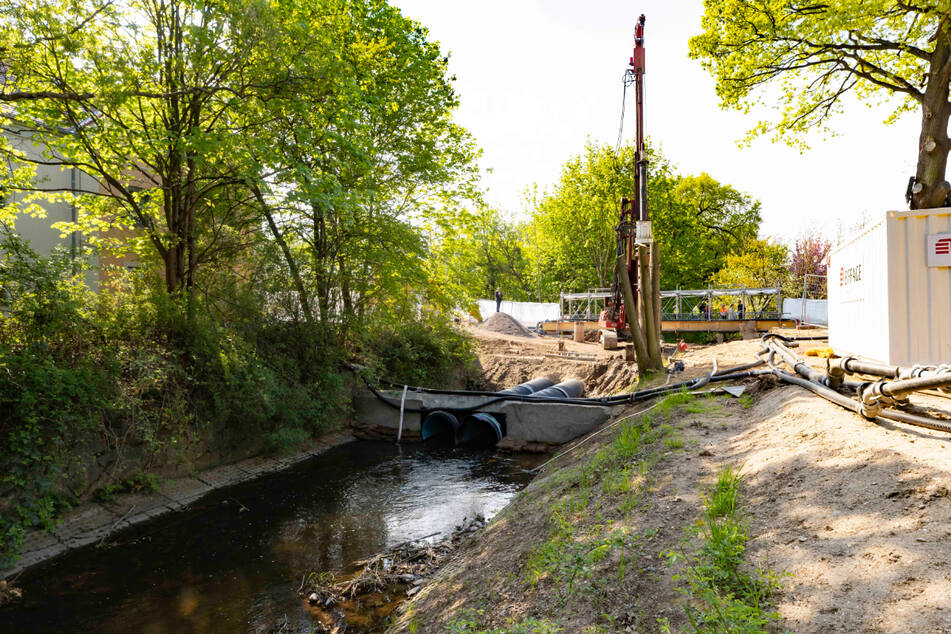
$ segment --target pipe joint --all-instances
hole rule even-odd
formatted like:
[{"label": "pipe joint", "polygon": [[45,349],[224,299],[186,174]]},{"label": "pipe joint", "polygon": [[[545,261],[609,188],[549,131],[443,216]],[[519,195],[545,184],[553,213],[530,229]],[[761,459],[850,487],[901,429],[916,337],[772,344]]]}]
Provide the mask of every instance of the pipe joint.
[{"label": "pipe joint", "polygon": [[907,399],[892,396],[885,393],[883,389],[888,383],[882,379],[874,382],[862,384],[859,389],[859,393],[861,405],[860,413],[867,418],[874,418],[881,414],[883,408],[886,407],[892,408],[907,403]]},{"label": "pipe joint", "polygon": [[830,388],[837,389],[844,383],[845,371],[843,359],[835,359],[829,358],[827,361],[827,365],[828,385]]}]

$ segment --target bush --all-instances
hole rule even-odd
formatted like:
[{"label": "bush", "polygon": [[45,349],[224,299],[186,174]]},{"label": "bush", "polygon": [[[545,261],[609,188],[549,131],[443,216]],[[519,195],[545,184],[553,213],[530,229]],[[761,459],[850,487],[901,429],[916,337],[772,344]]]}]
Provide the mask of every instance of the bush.
[{"label": "bush", "polygon": [[409,320],[398,323],[384,323],[374,328],[365,328],[360,334],[360,346],[359,355],[362,363],[368,367],[373,375],[401,383],[431,387],[443,387],[472,386],[478,378],[478,370],[471,339],[458,329],[444,316],[438,313],[430,313],[417,320]]},{"label": "bush", "polygon": [[[349,388],[340,372],[343,352],[332,333],[321,327],[279,323],[254,310],[254,298],[235,296],[228,301],[241,309],[215,318],[206,307],[187,306],[166,296],[158,280],[137,279],[108,293],[92,294],[61,253],[43,259],[14,235],[0,232],[0,525],[0,564],[12,563],[27,528],[52,528],[61,510],[97,489],[107,495],[122,491],[132,471],[159,466],[172,449],[187,460],[182,441],[208,438],[222,452],[263,448],[287,451],[326,431],[348,414]],[[123,467],[85,475],[85,461],[94,462],[91,447]]]}]

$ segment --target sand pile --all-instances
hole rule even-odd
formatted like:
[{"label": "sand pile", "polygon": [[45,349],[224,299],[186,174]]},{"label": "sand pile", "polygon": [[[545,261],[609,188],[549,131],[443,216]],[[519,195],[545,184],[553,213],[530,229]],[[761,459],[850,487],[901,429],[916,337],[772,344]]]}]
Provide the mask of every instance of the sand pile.
[{"label": "sand pile", "polygon": [[490,331],[513,336],[530,337],[535,336],[511,316],[502,312],[496,312],[482,323],[480,327]]}]

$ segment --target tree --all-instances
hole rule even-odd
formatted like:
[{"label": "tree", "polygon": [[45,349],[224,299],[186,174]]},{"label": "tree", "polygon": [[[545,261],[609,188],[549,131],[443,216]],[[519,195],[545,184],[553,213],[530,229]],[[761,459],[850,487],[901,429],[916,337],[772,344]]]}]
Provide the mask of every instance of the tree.
[{"label": "tree", "polygon": [[843,97],[850,92],[865,100],[894,94],[902,99],[892,117],[917,107],[921,113],[918,161],[909,201],[913,209],[945,206],[951,187],[945,179],[949,149],[948,123],[951,112],[948,87],[951,80],[951,16],[945,4],[936,0],[838,0],[834,2],[793,2],[789,0],[706,0],[701,33],[690,40],[690,56],[701,60],[716,81],[717,93],[724,107],[748,111],[753,104],[775,104],[777,99],[783,116],[771,126],[763,121],[751,131],[751,135],[771,131],[802,147],[802,135],[812,128],[825,126],[832,115],[842,110]]},{"label": "tree", "polygon": [[[589,144],[582,155],[571,159],[565,165],[560,179],[550,192],[536,198],[534,212],[524,232],[531,270],[540,271],[542,295],[552,299],[562,290],[577,291],[592,287],[609,287],[614,278],[616,242],[615,230],[621,198],[633,190],[633,148],[624,145],[616,154],[613,148]],[[660,280],[662,289],[701,287],[711,274],[719,268],[727,255],[755,236],[760,222],[760,203],[730,186],[718,182],[707,174],[685,177],[678,174],[658,149],[649,151],[648,203],[651,215],[653,236],[660,249]]]},{"label": "tree", "polygon": [[[9,0],[3,3],[2,31],[7,78],[4,93],[17,98],[15,110],[7,111],[3,130],[43,149],[43,158],[33,158],[9,142],[0,146],[0,152],[13,162],[81,169],[99,181],[99,190],[79,192],[88,230],[113,226],[136,227],[162,262],[165,286],[170,296],[190,296],[200,267],[215,258],[221,234],[246,232],[250,223],[234,214],[248,198],[225,191],[243,184],[246,151],[235,144],[235,131],[261,127],[262,122],[248,106],[290,79],[284,74],[263,75],[261,61],[281,32],[267,3],[252,0],[218,3],[195,0],[125,0],[95,3]],[[223,225],[237,220],[238,226],[229,231]]]},{"label": "tree", "polygon": [[832,243],[816,234],[808,234],[795,241],[790,263],[790,273],[796,279],[800,279],[806,275],[823,276],[827,275],[827,259]]},{"label": "tree", "polygon": [[[712,275],[710,280],[713,285],[724,288],[768,288],[785,286],[789,277],[788,250],[785,245],[760,239],[751,239],[741,248],[728,255],[722,268]],[[765,300],[761,303],[752,305],[755,312],[765,309]],[[752,296],[754,302],[757,296]]]},{"label": "tree", "polygon": [[303,54],[290,55],[281,62],[301,76],[322,69],[312,85],[300,87],[311,98],[286,105],[278,100],[270,106],[269,143],[258,148],[258,161],[267,187],[258,198],[275,241],[287,245],[281,248],[307,315],[312,296],[319,320],[343,323],[401,295],[412,301],[408,286],[418,290],[429,282],[423,259],[427,247],[419,228],[443,206],[442,201],[467,197],[473,185],[476,152],[467,133],[453,122],[452,113],[458,102],[447,69],[448,61],[424,29],[381,0],[325,0],[341,8],[338,12],[307,4],[294,8],[304,27],[296,36],[303,42],[312,37],[322,38],[319,45],[307,47]]},{"label": "tree", "polygon": [[518,301],[532,300],[534,278],[530,270],[519,228],[506,221],[496,209],[481,207],[475,211],[461,210],[457,213],[440,219],[439,235],[432,245],[429,262],[433,277],[441,288],[448,292],[459,301],[468,303],[475,299],[492,297],[495,289],[500,288],[506,298]]},{"label": "tree", "polygon": [[[815,294],[821,297],[825,297],[827,292],[827,258],[833,243],[814,233],[810,233],[796,240],[790,257],[790,282],[795,285],[802,284],[803,291],[807,294]],[[814,278],[809,281],[808,276]]]},{"label": "tree", "polygon": [[656,178],[649,190],[656,237],[662,249],[661,274],[662,288],[700,288],[722,264],[728,254],[755,237],[761,220],[760,203],[729,185],[722,184],[705,173],[698,176],[675,176],[664,179]]}]

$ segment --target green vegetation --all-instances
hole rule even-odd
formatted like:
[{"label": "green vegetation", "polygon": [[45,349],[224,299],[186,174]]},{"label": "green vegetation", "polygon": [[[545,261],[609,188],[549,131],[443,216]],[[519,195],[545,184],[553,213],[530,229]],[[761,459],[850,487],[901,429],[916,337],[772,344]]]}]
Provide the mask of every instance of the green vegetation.
[{"label": "green vegetation", "polygon": [[532,618],[521,620],[510,619],[505,627],[487,629],[480,626],[482,611],[469,609],[461,618],[450,622],[447,629],[449,634],[555,634],[564,630],[546,619],[539,620]]},{"label": "green vegetation", "polygon": [[[581,155],[570,159],[564,166],[559,181],[543,193],[536,191],[531,196],[531,215],[525,223],[507,222],[497,210],[483,208],[443,218],[432,270],[434,278],[460,298],[488,297],[497,285],[502,287],[509,299],[555,301],[561,291],[611,286],[615,261],[615,235],[620,199],[633,191],[633,146],[622,146],[617,152],[611,147],[589,144]],[[656,147],[650,153],[650,174],[648,186],[654,236],[663,255],[660,285],[664,288],[693,288],[704,286],[712,274],[722,266],[728,254],[741,250],[748,240],[755,239],[760,221],[760,203],[730,186],[718,182],[708,175],[680,176]]]},{"label": "green vegetation", "polygon": [[[686,597],[685,609],[692,631],[700,633],[728,632],[763,633],[769,631],[779,618],[778,613],[769,610],[769,597],[779,587],[776,574],[766,570],[750,570],[743,557],[748,538],[746,525],[740,514],[740,476],[728,465],[720,472],[713,488],[703,496],[705,512],[696,525],[689,529],[689,536],[699,538],[701,544],[698,550],[687,557],[687,569],[679,578],[687,584],[679,589]],[[675,562],[683,556],[672,553],[668,556]]]},{"label": "green vegetation", "polygon": [[530,553],[522,573],[528,586],[550,583],[562,609],[579,596],[601,595],[609,581],[604,572],[605,561],[617,559],[616,575],[619,583],[636,559],[640,540],[650,536],[646,531],[634,531],[622,520],[637,508],[645,491],[650,485],[653,467],[659,459],[661,449],[678,443],[673,427],[667,424],[653,425],[654,419],[669,419],[677,408],[693,403],[693,396],[685,393],[668,396],[649,413],[622,423],[610,443],[588,458],[554,476],[552,486],[563,493],[549,513],[549,538],[534,547]]},{"label": "green vegetation", "polygon": [[931,0],[913,3],[888,0],[842,0],[832,3],[798,3],[787,0],[768,0],[752,3],[741,0],[706,0],[701,33],[690,40],[690,52],[713,75],[722,106],[746,112],[760,105],[781,116],[773,122],[761,121],[749,135],[772,133],[799,147],[805,147],[806,134],[815,129],[827,129],[829,118],[843,111],[849,94],[871,102],[887,102],[893,109],[892,120],[904,112],[920,108],[922,123],[915,181],[909,189],[911,208],[943,207],[951,187],[945,177],[949,150],[948,125],[951,109],[948,94],[951,77],[951,26],[946,3]]},{"label": "green vegetation", "polygon": [[[16,116],[3,119],[0,150],[8,168],[0,176],[0,521],[0,565],[12,560],[27,527],[52,527],[62,509],[96,492],[102,500],[141,484],[149,472],[190,464],[201,453],[238,457],[257,450],[291,451],[347,420],[353,381],[344,364],[357,361],[369,374],[428,385],[465,384],[473,365],[471,345],[450,323],[451,296],[429,276],[426,225],[476,196],[475,147],[451,118],[457,102],[445,56],[422,27],[382,0],[292,0],[210,3],[203,0],[80,2],[4,1],[0,19],[6,84],[0,101],[16,99]],[[73,204],[77,221],[55,225],[64,235],[82,232],[73,252],[40,257],[17,234],[17,221],[27,215],[44,216],[49,203]],[[43,171],[75,168],[96,180],[95,191],[44,191]],[[83,281],[99,278],[94,290]]]}]

